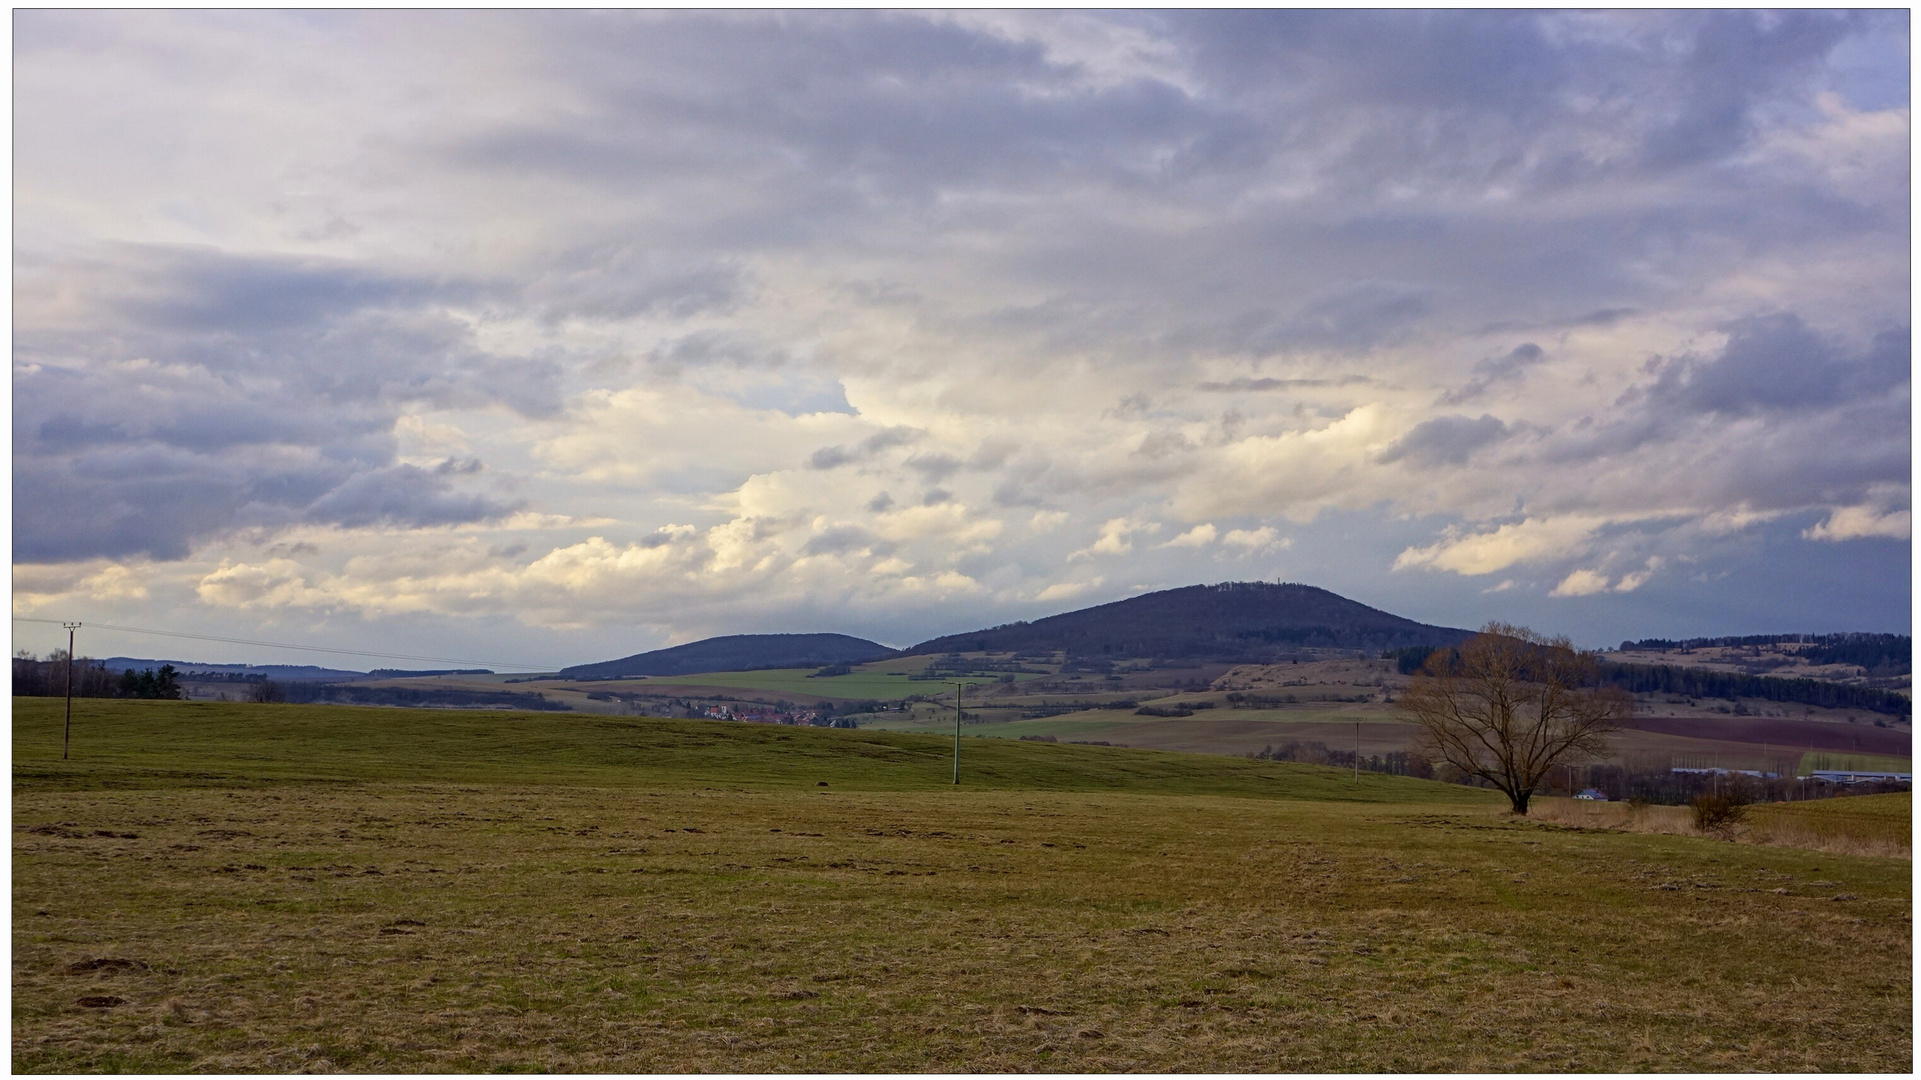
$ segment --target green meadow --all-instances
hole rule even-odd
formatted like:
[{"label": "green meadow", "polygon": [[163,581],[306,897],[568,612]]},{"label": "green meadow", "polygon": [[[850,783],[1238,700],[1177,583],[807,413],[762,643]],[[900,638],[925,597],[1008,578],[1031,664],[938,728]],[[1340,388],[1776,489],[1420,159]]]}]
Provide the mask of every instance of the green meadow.
[{"label": "green meadow", "polygon": [[[609,689],[663,692],[675,687],[749,690],[785,694],[825,696],[839,699],[896,701],[915,695],[953,696],[953,681],[911,680],[905,672],[889,672],[860,667],[845,675],[816,677],[817,668],[760,670],[677,676],[655,676],[640,680],[618,680],[604,684]],[[995,682],[998,676],[974,676],[957,679],[971,686]],[[1016,679],[1031,679],[1038,676],[1022,675]],[[598,689],[602,684],[581,684]]]},{"label": "green meadow", "polygon": [[1825,751],[1814,751],[1803,754],[1798,763],[1798,773],[1803,776],[1815,770],[1851,770],[1897,772],[1911,772],[1911,758],[1868,754]]},{"label": "green meadow", "polygon": [[61,761],[59,702],[14,700],[13,1067],[16,1071],[1493,1071],[1910,1071],[1913,1062],[1909,861],[1513,820],[1484,791],[1398,778],[1221,757],[964,738],[962,785],[951,784],[951,737],[602,716],[111,701],[76,702],[72,759]]},{"label": "green meadow", "polygon": [[[227,786],[294,783],[453,782],[737,789],[911,791],[952,788],[952,736],[580,714],[82,699],[74,704],[73,759],[60,761],[61,702],[56,699],[15,699],[14,789]],[[1494,805],[1487,792],[1376,774],[1349,775],[1307,766],[1135,749],[1027,744],[1007,740],[964,737],[961,749],[965,790],[1106,790],[1151,793]]]}]

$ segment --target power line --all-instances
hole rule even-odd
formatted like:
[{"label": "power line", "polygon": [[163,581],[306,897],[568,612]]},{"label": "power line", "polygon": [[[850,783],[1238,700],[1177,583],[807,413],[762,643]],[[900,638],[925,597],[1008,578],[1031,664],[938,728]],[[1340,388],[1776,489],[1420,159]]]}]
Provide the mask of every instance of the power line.
[{"label": "power line", "polygon": [[[136,627],[100,622],[86,622],[84,626],[132,633],[305,651],[327,654],[456,664],[481,667],[539,671],[558,670],[552,666],[462,659],[330,648],[248,639],[242,639]],[[62,620],[12,616],[12,621],[58,625],[66,625]]]}]

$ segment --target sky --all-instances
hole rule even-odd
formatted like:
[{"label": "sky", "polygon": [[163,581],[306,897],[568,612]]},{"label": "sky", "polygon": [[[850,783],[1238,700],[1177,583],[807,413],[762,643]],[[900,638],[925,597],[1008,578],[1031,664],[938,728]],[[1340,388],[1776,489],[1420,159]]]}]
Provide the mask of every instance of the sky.
[{"label": "sky", "polygon": [[[1631,637],[1911,629],[1910,104],[1907,11],[682,13],[21,11],[14,12],[13,615],[551,669],[727,633],[843,632],[896,645],[1200,582],[1296,580],[1425,622],[1474,628],[1497,618],[1599,647]],[[85,629],[81,653],[358,666],[345,658]],[[15,621],[15,647],[45,652],[59,629]]]}]

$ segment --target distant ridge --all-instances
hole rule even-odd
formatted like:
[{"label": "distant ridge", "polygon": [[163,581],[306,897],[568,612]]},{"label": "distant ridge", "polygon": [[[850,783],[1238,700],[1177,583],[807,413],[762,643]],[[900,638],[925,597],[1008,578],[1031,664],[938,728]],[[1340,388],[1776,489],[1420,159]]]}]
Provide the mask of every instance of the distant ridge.
[{"label": "distant ridge", "polygon": [[170,663],[183,675],[211,674],[228,675],[257,675],[280,681],[319,681],[367,678],[368,672],[306,665],[250,664],[224,664],[162,659],[151,659],[114,656],[100,661],[107,671],[156,669]]},{"label": "distant ridge", "polygon": [[1257,662],[1307,647],[1367,650],[1456,644],[1472,635],[1469,631],[1423,624],[1384,612],[1310,585],[1256,582],[1231,582],[1166,590],[1037,620],[937,638],[908,648],[910,654],[953,652],[1065,652],[1069,657],[1185,659]]},{"label": "distant ridge", "polygon": [[895,650],[874,642],[842,634],[821,633],[722,636],[609,661],[568,667],[559,672],[561,678],[600,679],[642,676],[672,676],[716,672],[863,663],[897,655]]}]

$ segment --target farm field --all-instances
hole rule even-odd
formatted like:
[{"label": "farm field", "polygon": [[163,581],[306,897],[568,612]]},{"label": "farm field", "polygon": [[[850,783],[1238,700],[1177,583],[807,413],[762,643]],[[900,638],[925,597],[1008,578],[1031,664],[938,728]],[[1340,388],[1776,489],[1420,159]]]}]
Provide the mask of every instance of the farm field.
[{"label": "farm field", "polygon": [[[932,736],[572,715],[91,701],[75,704],[75,760],[59,761],[59,703],[15,699],[13,1061],[15,1071],[574,1071],[1909,1070],[1912,1060],[1909,862],[1510,820],[1487,792],[1389,777],[1211,756],[967,739],[962,787],[949,784],[949,742]],[[1877,964],[1832,964],[1837,950]]]},{"label": "farm field", "polygon": [[[817,668],[717,673],[681,676],[653,676],[643,681],[621,680],[619,685],[639,690],[669,687],[705,687],[825,696],[843,699],[899,700],[912,695],[953,695],[952,682],[910,679],[907,672],[874,671],[858,668],[846,675],[814,678]],[[995,682],[993,676],[976,676],[963,679],[971,685]],[[1033,679],[1033,675],[1016,675],[1017,680]],[[915,670],[925,667],[924,660]]]},{"label": "farm field", "polygon": [[[554,678],[519,678],[510,683],[506,676],[441,676],[371,681],[368,685],[473,690],[508,690],[543,693],[568,704],[570,708],[587,712],[616,712],[615,707],[599,704],[590,694],[701,697],[722,694],[772,700],[778,698],[809,706],[825,699],[895,701],[918,695],[953,695],[952,682],[908,679],[909,673],[924,670],[928,658],[916,657],[911,667],[899,660],[855,667],[848,675],[813,677],[819,668],[775,669],[584,681]],[[971,676],[963,679],[971,685],[996,683],[999,676]],[[1016,680],[1029,681],[1037,676],[1017,675]]]},{"label": "farm field", "polygon": [[[1361,720],[1361,742],[1364,755],[1406,750],[1416,729],[1383,713],[1357,715],[1350,719],[1332,719],[1317,710],[1301,710],[1297,715],[1219,710],[1178,718],[1158,718],[1133,715],[1130,711],[1092,710],[1039,719],[970,724],[963,728],[965,734],[1006,740],[1048,735],[1063,741],[1103,742],[1131,747],[1240,756],[1289,741],[1319,741],[1338,749],[1351,749],[1355,741],[1355,720]],[[953,729],[951,708],[946,716],[878,717],[863,724],[876,729],[933,732]]]},{"label": "farm field", "polygon": [[1826,770],[1849,770],[1911,772],[1912,757],[1853,753],[1842,753],[1817,751],[1801,755],[1797,770],[1803,775],[1817,769]]},{"label": "farm field", "polygon": [[[1045,669],[1051,674],[1020,673],[1009,684],[986,674],[969,677],[967,733],[992,738],[1048,737],[1144,748],[1240,756],[1293,741],[1352,747],[1354,722],[1362,722],[1362,752],[1372,755],[1408,749],[1415,730],[1393,711],[1391,700],[1408,682],[1392,662],[1346,657],[1261,665],[1211,664],[1179,669],[1126,661],[1110,674],[1060,671],[1060,662],[973,652],[957,661]],[[848,675],[813,679],[813,668],[731,672],[606,681],[459,675],[381,681],[370,685],[398,688],[534,693],[576,712],[609,716],[692,714],[721,702],[786,703],[804,709],[867,701],[889,703],[881,710],[852,717],[862,730],[951,733],[952,684],[907,679],[941,658],[917,655],[858,665]],[[1907,719],[1761,701],[1734,702],[1646,693],[1627,728],[1612,737],[1610,759],[1644,768],[1711,765],[1785,772],[1807,751],[1906,757],[1913,737]],[[1139,705],[1162,710],[1195,707],[1193,717],[1177,718],[1136,715]]]},{"label": "farm field", "polygon": [[1842,850],[1852,848],[1864,851],[1903,849],[1912,852],[1912,793],[1885,794],[1767,805],[1753,808],[1752,828],[1764,842],[1793,843]]}]

